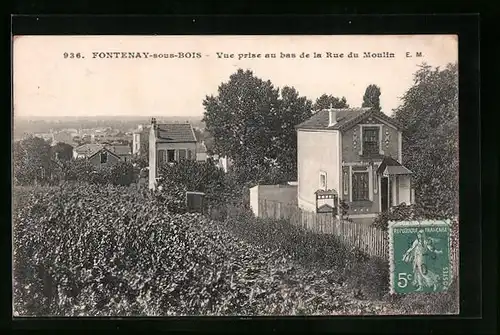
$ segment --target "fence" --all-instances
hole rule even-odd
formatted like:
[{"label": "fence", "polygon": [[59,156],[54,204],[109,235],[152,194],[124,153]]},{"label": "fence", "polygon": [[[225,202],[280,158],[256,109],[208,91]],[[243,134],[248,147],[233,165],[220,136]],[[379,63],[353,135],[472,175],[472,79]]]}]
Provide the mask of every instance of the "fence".
[{"label": "fence", "polygon": [[[267,200],[259,200],[258,209],[259,216],[263,218],[280,219],[287,219],[292,224],[315,233],[322,234],[332,234],[338,237],[339,241],[347,247],[356,248],[371,256],[379,257],[388,260],[389,256],[388,239],[387,232],[364,223],[346,222],[338,219],[331,214],[320,214],[301,210],[297,205],[291,204],[285,204],[278,202]],[[452,247],[450,256],[453,266],[453,275],[458,276],[458,247]]]},{"label": "fence", "polygon": [[260,216],[264,218],[283,219],[288,219],[292,224],[315,233],[322,234],[332,234],[338,237],[341,242],[346,246],[353,248],[357,248],[369,255],[388,259],[388,245],[386,233],[381,230],[362,223],[347,222],[337,219],[331,214],[319,214],[302,210],[295,205],[290,205],[268,200],[261,200],[259,203],[259,210]]}]

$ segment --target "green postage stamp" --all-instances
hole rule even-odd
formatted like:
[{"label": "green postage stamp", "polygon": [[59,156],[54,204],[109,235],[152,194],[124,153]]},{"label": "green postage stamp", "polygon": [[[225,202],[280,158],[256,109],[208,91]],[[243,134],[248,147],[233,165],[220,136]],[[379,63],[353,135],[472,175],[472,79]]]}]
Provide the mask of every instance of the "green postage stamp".
[{"label": "green postage stamp", "polygon": [[441,221],[411,221],[389,222],[390,275],[390,293],[406,294],[416,292],[439,292],[446,291],[451,283],[452,269],[452,263],[450,257],[450,241],[451,225],[449,220]]}]

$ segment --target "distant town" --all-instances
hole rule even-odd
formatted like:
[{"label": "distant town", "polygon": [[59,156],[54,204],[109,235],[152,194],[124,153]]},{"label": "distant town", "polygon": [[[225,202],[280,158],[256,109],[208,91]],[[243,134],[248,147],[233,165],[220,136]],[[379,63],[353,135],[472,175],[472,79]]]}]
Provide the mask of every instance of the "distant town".
[{"label": "distant town", "polygon": [[[27,117],[15,116],[14,120],[13,129],[14,140],[20,140],[30,135],[47,139],[54,139],[65,143],[71,141],[70,145],[88,141],[93,136],[101,139],[109,135],[113,141],[118,134],[118,139],[122,140],[125,138],[132,142],[132,132],[137,129],[139,124],[148,124],[151,117],[155,117],[159,122],[174,123],[190,123],[196,130],[202,130],[206,127],[201,120],[201,116],[196,117],[182,116],[171,116],[167,117],[157,116],[142,117],[134,116],[111,116],[105,117],[101,116],[73,117],[69,116],[59,117]],[[68,134],[72,137],[69,141]]]}]

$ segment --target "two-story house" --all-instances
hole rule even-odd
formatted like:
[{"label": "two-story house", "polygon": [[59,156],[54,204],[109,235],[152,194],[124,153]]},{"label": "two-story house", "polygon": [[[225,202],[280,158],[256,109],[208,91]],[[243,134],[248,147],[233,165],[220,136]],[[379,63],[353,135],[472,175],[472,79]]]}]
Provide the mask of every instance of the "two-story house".
[{"label": "two-story house", "polygon": [[[413,202],[411,188],[411,171],[404,166],[402,160],[402,133],[401,128],[394,119],[379,111],[368,108],[331,109],[317,111],[311,118],[296,126],[298,146],[297,150],[298,168],[298,206],[307,211],[321,211],[325,206],[338,207],[340,200],[344,200],[349,206],[349,218],[371,218],[393,206],[403,203],[409,204]],[[331,202],[323,200],[331,198]]]},{"label": "two-story house", "polygon": [[149,134],[149,188],[154,190],[158,176],[158,169],[162,164],[179,161],[184,159],[191,160],[196,160],[197,154],[197,139],[191,124],[187,123],[177,123],[157,124],[156,120],[154,117],[151,122],[151,126]]}]

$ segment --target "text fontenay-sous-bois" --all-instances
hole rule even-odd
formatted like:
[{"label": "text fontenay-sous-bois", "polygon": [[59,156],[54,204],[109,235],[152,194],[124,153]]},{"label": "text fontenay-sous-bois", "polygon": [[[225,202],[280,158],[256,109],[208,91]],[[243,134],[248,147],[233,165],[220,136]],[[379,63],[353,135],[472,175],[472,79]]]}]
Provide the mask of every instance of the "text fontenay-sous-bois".
[{"label": "text fontenay-sous-bois", "polygon": [[[250,52],[240,53],[216,52],[214,56],[218,59],[233,59],[237,60],[252,59],[321,59],[341,59],[345,58],[352,59],[378,59],[397,58],[399,55],[393,52],[383,51],[385,52],[349,52],[345,53],[325,52],[314,52],[310,53],[306,52],[296,53],[285,52],[273,53],[256,53]],[[150,52],[98,51],[91,53],[90,59],[199,59],[205,57],[210,57],[210,55],[199,52],[154,53]],[[61,55],[66,59],[83,59],[87,58],[85,54],[81,52],[65,52]],[[422,52],[406,52],[403,57],[407,58],[418,57],[423,57]]]}]

